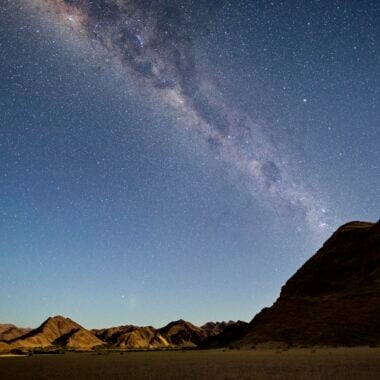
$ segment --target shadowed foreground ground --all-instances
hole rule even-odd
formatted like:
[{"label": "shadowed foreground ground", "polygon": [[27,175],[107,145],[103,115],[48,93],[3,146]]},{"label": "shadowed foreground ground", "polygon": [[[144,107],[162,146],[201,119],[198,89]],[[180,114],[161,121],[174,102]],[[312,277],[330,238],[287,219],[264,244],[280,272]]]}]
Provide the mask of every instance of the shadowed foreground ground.
[{"label": "shadowed foreground ground", "polygon": [[0,380],[28,379],[39,380],[84,379],[88,380],[97,379],[208,379],[290,379],[294,380],[303,379],[333,380],[340,379],[349,380],[358,379],[362,380],[380,378],[380,348],[358,348],[354,349],[342,348],[321,349],[261,350],[194,351],[184,352],[141,352],[109,353],[100,355],[95,353],[68,353],[61,355],[35,355],[31,357],[0,357]]}]

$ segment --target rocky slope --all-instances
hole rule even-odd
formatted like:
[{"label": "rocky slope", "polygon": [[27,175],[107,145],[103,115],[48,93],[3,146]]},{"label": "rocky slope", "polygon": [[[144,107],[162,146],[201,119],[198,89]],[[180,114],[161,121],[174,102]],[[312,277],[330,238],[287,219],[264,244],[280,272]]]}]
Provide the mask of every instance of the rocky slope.
[{"label": "rocky slope", "polygon": [[9,352],[11,349],[10,345],[5,342],[0,341],[0,354]]},{"label": "rocky slope", "polygon": [[235,339],[241,345],[249,345],[268,342],[281,342],[291,345],[364,345],[380,343],[380,223],[352,222],[340,227],[314,256],[306,262],[284,286],[278,299],[272,307],[263,309],[250,323],[243,337]]}]

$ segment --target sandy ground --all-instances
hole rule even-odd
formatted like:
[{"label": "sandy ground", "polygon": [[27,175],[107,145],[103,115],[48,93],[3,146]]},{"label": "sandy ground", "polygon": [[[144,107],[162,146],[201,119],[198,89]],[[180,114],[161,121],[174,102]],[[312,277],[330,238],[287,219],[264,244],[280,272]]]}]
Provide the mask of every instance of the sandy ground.
[{"label": "sandy ground", "polygon": [[257,379],[296,380],[301,379],[314,380],[368,380],[380,379],[380,348],[330,348],[332,349],[248,350],[226,350],[175,352],[134,352],[97,354],[93,353],[66,353],[62,355],[36,355],[29,357],[4,357],[0,359],[0,380],[21,380],[80,379],[86,380],[99,379],[113,380],[122,379],[208,379],[222,379],[226,380],[237,379]]}]

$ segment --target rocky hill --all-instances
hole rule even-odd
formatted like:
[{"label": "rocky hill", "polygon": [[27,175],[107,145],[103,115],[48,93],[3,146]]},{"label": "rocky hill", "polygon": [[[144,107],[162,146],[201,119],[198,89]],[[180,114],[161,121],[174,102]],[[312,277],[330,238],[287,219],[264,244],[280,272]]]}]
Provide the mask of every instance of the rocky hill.
[{"label": "rocky hill", "polygon": [[207,331],[188,322],[181,319],[182,320],[174,321],[164,327],[158,330],[162,336],[164,336],[169,343],[174,346],[183,347],[197,347],[208,335]]},{"label": "rocky hill", "polygon": [[12,347],[29,348],[39,347],[43,348],[57,346],[79,349],[89,349],[104,343],[89,331],[70,319],[59,316],[55,316],[47,319],[42,325],[35,329],[30,331],[25,335],[8,341]]}]

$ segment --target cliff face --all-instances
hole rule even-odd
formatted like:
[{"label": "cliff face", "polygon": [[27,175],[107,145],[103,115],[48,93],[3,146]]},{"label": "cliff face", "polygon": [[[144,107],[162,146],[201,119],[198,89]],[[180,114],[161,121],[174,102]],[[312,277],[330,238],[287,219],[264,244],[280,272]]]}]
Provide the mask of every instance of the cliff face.
[{"label": "cliff face", "polygon": [[314,256],[306,262],[284,286],[278,299],[272,307],[263,309],[250,323],[243,338],[238,339],[239,344],[245,345],[268,342],[283,342],[287,344],[314,345],[365,345],[380,342],[380,223],[352,222],[341,226]]},{"label": "cliff face", "polygon": [[336,294],[347,294],[380,293],[380,222],[376,224],[363,222],[351,222],[340,227],[314,256],[304,264],[286,284],[282,290],[281,297],[288,297],[303,296],[320,297]]}]

